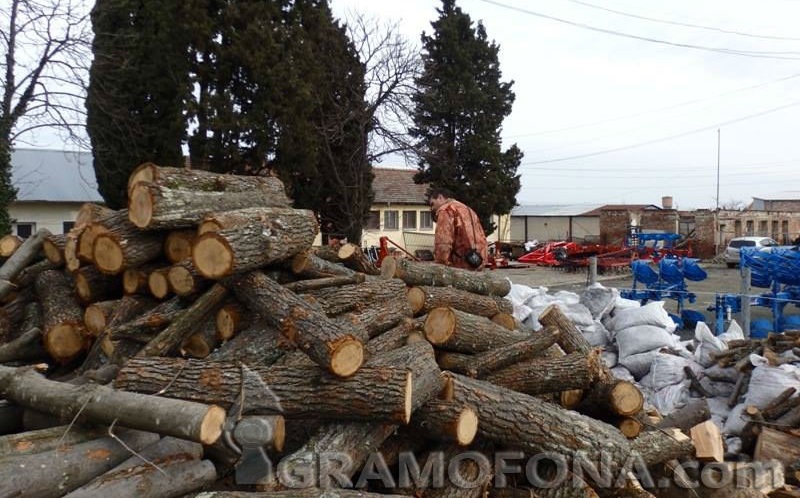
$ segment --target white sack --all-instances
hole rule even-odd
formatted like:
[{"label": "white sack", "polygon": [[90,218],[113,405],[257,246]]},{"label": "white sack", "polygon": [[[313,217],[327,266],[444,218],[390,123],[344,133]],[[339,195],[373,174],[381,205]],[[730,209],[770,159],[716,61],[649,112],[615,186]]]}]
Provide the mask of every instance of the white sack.
[{"label": "white sack", "polygon": [[658,351],[649,351],[627,356],[623,356],[620,352],[619,363],[627,369],[628,369],[635,379],[640,379],[646,375],[649,371],[653,360]]},{"label": "white sack", "polygon": [[581,332],[589,343],[594,347],[605,347],[611,343],[611,338],[609,333],[600,321],[595,320],[592,325],[580,327]]},{"label": "white sack", "polygon": [[609,323],[606,324],[608,329],[614,332],[631,327],[643,325],[649,325],[659,327],[665,329],[672,334],[676,329],[676,325],[664,308],[664,301],[654,301],[638,308],[623,309],[615,312]]},{"label": "white sack", "polygon": [[528,286],[519,284],[512,284],[510,292],[504,297],[509,300],[515,305],[523,305],[527,303],[529,299],[538,293],[537,289],[534,289]]},{"label": "white sack", "polygon": [[732,409],[725,423],[723,430],[723,434],[734,436],[740,436],[742,431],[748,420],[744,414],[745,404],[741,403]]},{"label": "white sack", "polygon": [[613,310],[616,304],[616,300],[619,296],[619,290],[612,288],[607,288],[597,282],[588,287],[581,295],[580,302],[589,309],[594,319],[601,320]]},{"label": "white sack", "polygon": [[616,367],[618,363],[618,356],[616,352],[610,351],[603,351],[601,354],[602,362],[610,369]]},{"label": "white sack", "polygon": [[623,366],[618,365],[610,369],[611,373],[616,379],[623,380],[631,382],[636,382],[634,377],[629,370]]},{"label": "white sack", "polygon": [[657,350],[664,347],[674,347],[676,343],[671,333],[663,328],[650,325],[640,325],[618,330],[615,335],[616,342],[621,356],[628,356],[649,351]]},{"label": "white sack", "polygon": [[[786,364],[779,367],[767,366],[757,366],[752,372],[745,400],[745,404],[754,405],[760,409],[764,409],[770,402],[788,388],[794,388],[800,392],[800,367],[792,365]],[[751,355],[751,357],[758,355]]]},{"label": "white sack", "polygon": [[723,351],[727,349],[727,345],[722,341],[713,335],[707,325],[703,322],[697,322],[695,330],[695,339],[696,343],[695,350],[695,361],[704,367],[711,367],[715,362],[711,357],[711,353],[715,353]]}]

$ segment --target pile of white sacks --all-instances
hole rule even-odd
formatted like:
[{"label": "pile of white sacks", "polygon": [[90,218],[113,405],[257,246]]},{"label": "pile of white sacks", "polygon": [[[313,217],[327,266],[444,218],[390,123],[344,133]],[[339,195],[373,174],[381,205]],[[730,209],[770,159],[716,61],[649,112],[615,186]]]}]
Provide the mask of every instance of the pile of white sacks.
[{"label": "pile of white sacks", "polygon": [[692,340],[683,341],[675,334],[676,326],[665,309],[663,301],[651,302],[643,306],[638,302],[621,298],[617,289],[603,287],[599,284],[592,285],[580,295],[563,290],[550,295],[545,287],[535,288],[514,284],[508,297],[514,304],[514,317],[533,330],[541,330],[538,318],[548,305],[555,304],[578,327],[593,346],[603,348],[603,359],[616,377],[636,383],[645,396],[647,404],[657,409],[663,415],[669,414],[700,394],[691,389],[685,370],[687,366],[696,374],[705,390],[712,395],[708,400],[714,422],[718,424],[726,436],[730,452],[735,453],[740,442],[737,438],[746,422],[742,412],[747,404],[762,408],[788,387],[795,387],[800,393],[800,366],[788,364],[777,367],[769,366],[764,358],[752,354],[751,361],[754,366],[748,391],[743,402],[732,409],[727,405],[739,373],[732,367],[722,369],[712,360],[711,353],[727,350],[727,341],[744,338],[742,329],[733,321],[727,332],[715,337],[704,322],[698,323]]}]

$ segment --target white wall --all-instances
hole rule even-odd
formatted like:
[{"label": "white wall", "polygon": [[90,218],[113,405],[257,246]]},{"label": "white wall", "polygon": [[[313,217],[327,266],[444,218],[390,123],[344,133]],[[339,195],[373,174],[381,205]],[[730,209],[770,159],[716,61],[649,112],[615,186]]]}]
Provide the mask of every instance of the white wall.
[{"label": "white wall", "polygon": [[63,234],[63,222],[70,222],[74,220],[80,208],[83,203],[30,202],[15,202],[9,208],[9,214],[12,220],[21,223],[28,223],[32,222],[36,224],[36,230],[46,228],[54,234]]}]

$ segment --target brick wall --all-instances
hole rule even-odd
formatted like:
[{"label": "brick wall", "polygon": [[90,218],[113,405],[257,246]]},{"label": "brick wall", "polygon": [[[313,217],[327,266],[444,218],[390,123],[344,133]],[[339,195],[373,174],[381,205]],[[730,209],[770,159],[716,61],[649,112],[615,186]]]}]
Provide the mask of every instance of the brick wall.
[{"label": "brick wall", "polygon": [[640,220],[640,224],[643,230],[662,230],[666,232],[677,233],[679,216],[677,211],[671,209],[669,210],[645,210],[641,212]]},{"label": "brick wall", "polygon": [[715,217],[712,211],[705,209],[694,211],[695,223],[695,238],[692,242],[693,256],[700,258],[711,258],[715,256],[715,238],[716,234],[715,225]]},{"label": "brick wall", "polygon": [[791,212],[796,213],[800,212],[800,200],[785,200],[781,201],[777,200],[765,200],[765,210],[770,211],[776,211]]},{"label": "brick wall", "polygon": [[630,213],[626,210],[603,210],[600,214],[599,228],[601,244],[623,244],[626,238],[628,226],[630,223]]}]

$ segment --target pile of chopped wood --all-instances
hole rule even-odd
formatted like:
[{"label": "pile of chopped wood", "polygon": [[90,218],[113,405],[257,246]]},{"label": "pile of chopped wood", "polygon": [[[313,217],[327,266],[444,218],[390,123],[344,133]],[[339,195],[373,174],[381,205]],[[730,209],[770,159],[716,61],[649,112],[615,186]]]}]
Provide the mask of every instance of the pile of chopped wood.
[{"label": "pile of chopped wood", "polygon": [[[170,497],[205,491],[204,496],[295,496],[497,496],[648,496],[685,487],[709,465],[686,466],[683,459],[717,462],[722,439],[710,428],[708,407],[692,404],[663,420],[643,412],[643,395],[633,383],[616,379],[578,329],[554,305],[539,316],[544,330],[533,333],[515,322],[507,295],[511,283],[494,272],[474,273],[434,264],[387,258],[378,270],[355,245],[312,250],[318,224],[312,212],[292,208],[279,179],[225,175],[144,164],[131,175],[128,211],[85,205],[70,234],[53,236],[43,230],[15,247],[0,271],[0,429],[0,484],[0,496]],[[641,477],[645,469],[658,478],[653,485]],[[764,490],[761,480],[746,487]]]}]

